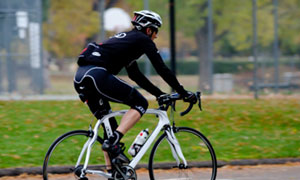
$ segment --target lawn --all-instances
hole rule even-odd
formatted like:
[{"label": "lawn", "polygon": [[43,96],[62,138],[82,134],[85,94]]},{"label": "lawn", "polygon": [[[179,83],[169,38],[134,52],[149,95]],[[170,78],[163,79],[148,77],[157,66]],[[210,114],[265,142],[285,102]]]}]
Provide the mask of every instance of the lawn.
[{"label": "lawn", "polygon": [[[300,104],[299,99],[263,99],[259,100],[245,99],[240,100],[234,99],[219,100],[213,99],[204,99],[202,113],[196,107],[187,115],[181,118],[178,114],[180,110],[184,110],[186,105],[183,103],[177,103],[177,108],[178,112],[175,116],[176,122],[178,126],[187,126],[192,127],[200,131],[208,137],[216,151],[218,160],[223,160],[265,158],[300,157]],[[60,135],[65,132],[77,129],[87,129],[90,121],[94,119],[86,106],[79,101],[0,101],[0,168],[41,166],[46,152],[51,143]],[[139,123],[124,138],[125,143],[130,145],[134,138],[140,130],[147,128],[152,129],[156,124],[156,117],[152,115],[145,115]],[[126,106],[115,104],[112,105],[114,111],[126,108]],[[156,107],[156,101],[150,102],[150,108]]]}]

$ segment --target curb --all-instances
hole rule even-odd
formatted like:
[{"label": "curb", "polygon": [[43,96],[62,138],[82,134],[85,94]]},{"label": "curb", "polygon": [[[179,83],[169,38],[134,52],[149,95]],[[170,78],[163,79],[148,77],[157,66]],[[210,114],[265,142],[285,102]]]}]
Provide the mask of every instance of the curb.
[{"label": "curb", "polygon": [[[218,161],[218,167],[222,167],[227,165],[236,166],[253,165],[251,166],[257,165],[278,164],[283,164],[296,162],[300,162],[300,158],[279,158],[277,159],[248,159],[242,160],[222,161]],[[26,174],[42,174],[42,167],[30,167],[26,168],[10,168],[0,169],[0,177],[5,176],[17,176],[25,173]],[[69,173],[70,171],[71,166],[61,166],[57,167],[53,167],[51,171],[54,173],[58,174]],[[195,167],[205,167],[205,163],[193,163],[194,168]],[[136,169],[145,168],[147,168],[148,164],[139,164],[141,165],[137,165]],[[156,166],[159,168],[163,169],[166,167],[167,163],[163,163]],[[95,169],[98,166],[94,166]]]}]

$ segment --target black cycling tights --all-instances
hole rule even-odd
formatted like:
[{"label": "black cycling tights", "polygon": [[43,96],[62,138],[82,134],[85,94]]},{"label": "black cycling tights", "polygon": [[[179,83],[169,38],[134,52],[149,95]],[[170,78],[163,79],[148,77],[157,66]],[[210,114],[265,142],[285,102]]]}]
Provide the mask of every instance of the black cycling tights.
[{"label": "black cycling tights", "polygon": [[[146,99],[134,88],[125,82],[121,80],[115,76],[111,74],[104,68],[91,65],[79,67],[76,73],[74,80],[74,85],[76,90],[78,94],[83,94],[91,111],[98,120],[110,112],[111,108],[109,104],[109,101],[125,104],[138,111],[142,116],[145,112],[148,107],[148,103]],[[117,128],[117,123],[115,118],[110,118],[110,123],[113,131]]]}]

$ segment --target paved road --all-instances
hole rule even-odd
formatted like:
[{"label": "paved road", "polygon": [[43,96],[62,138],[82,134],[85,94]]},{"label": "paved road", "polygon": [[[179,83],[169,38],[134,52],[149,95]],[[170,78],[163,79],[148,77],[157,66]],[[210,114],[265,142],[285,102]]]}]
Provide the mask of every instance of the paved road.
[{"label": "paved road", "polygon": [[300,180],[300,163],[290,163],[292,164],[278,165],[269,165],[247,166],[226,166],[222,168],[218,169],[218,180]]},{"label": "paved road", "polygon": [[[246,166],[225,166],[218,169],[218,175],[217,180],[300,180],[300,163],[288,163],[290,164],[278,165],[268,165]],[[36,175],[34,176],[25,174],[15,177],[4,177],[0,178],[0,180],[40,180],[42,179],[40,175]],[[146,170],[139,171],[139,180],[145,180],[149,179],[148,174]],[[71,180],[75,179],[73,175],[60,175],[55,177],[59,180]],[[196,174],[194,175],[196,176],[203,171],[202,170],[195,170]],[[168,173],[173,173],[171,172],[166,172],[162,173],[162,177],[166,177]],[[101,180],[101,178],[95,177],[94,178],[90,178],[90,180]]]}]

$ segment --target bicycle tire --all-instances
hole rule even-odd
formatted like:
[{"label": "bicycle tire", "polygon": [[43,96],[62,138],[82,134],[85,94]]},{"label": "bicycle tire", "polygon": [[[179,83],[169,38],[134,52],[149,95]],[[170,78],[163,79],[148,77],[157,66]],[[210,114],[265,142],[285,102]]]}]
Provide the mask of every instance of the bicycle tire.
[{"label": "bicycle tire", "polygon": [[[91,131],[81,130],[74,130],[76,131],[71,131],[64,134],[57,138],[52,144],[48,150],[45,157],[43,165],[43,179],[48,180],[60,178],[61,174],[69,174],[63,177],[67,176],[68,179],[78,179],[75,176],[74,171],[76,163],[82,148],[84,144],[91,135]],[[106,169],[104,157],[101,147],[103,140],[99,135],[97,138],[97,143],[94,144],[94,146],[99,145],[99,147],[93,148],[91,154],[88,169],[102,169],[102,170]],[[85,157],[84,155],[80,164],[82,165],[84,163]],[[95,148],[96,152],[92,152]],[[96,165],[89,165],[94,164]]]},{"label": "bicycle tire", "polygon": [[[210,180],[215,180],[217,175],[217,161],[215,153],[213,148],[211,144],[208,140],[203,134],[196,130],[191,128],[185,127],[176,127],[174,131],[176,137],[179,143],[185,158],[188,163],[188,168],[184,169],[179,167],[178,166],[175,159],[173,158],[170,146],[166,139],[167,135],[166,133],[162,134],[155,143],[152,149],[150,154],[148,167],[150,179],[152,180],[159,179],[178,179],[176,180],[185,179]],[[167,171],[171,171],[168,174]]]}]

